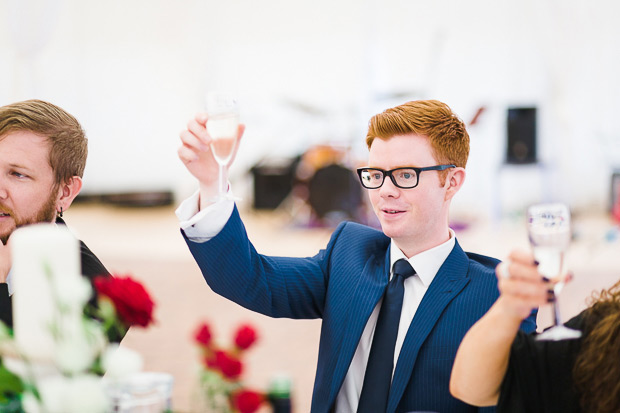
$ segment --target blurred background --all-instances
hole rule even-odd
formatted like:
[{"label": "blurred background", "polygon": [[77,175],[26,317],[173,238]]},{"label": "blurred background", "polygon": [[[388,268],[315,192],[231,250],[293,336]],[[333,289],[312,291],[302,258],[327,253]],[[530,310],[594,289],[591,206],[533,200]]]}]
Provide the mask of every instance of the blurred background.
[{"label": "blurred background", "polygon": [[293,377],[296,411],[309,411],[320,321],[297,322],[267,319],[239,308],[214,295],[206,285],[180,237],[173,208],[195,190],[195,182],[177,158],[178,134],[203,106],[207,90],[228,90],[238,94],[246,133],[230,178],[251,237],[261,252],[278,255],[313,255],[328,242],[331,227],[344,218],[376,225],[352,170],[365,163],[367,151],[364,140],[369,117],[385,109],[415,99],[438,99],[447,103],[467,123],[471,141],[467,182],[452,204],[452,222],[465,249],[503,258],[514,245],[527,246],[523,217],[524,207],[534,202],[554,200],[569,203],[575,222],[575,244],[569,258],[575,273],[575,283],[566,289],[566,316],[581,309],[590,290],[616,280],[620,205],[620,131],[617,120],[620,103],[620,6],[615,0],[506,0],[434,1],[404,0],[222,1],[200,0],[110,0],[103,2],[76,0],[0,0],[0,105],[31,98],[49,100],[75,115],[88,133],[90,150],[81,197],[66,215],[67,222],[112,271],[135,274],[149,285],[158,299],[158,326],[149,332],[132,331],[123,342],[144,354],[147,369],[172,372],[176,379],[174,400],[179,409],[189,411],[198,355],[192,349],[192,330],[200,320],[209,319],[225,341],[239,322],[249,321],[257,325],[263,338],[248,359],[247,381],[262,388],[280,371]]}]

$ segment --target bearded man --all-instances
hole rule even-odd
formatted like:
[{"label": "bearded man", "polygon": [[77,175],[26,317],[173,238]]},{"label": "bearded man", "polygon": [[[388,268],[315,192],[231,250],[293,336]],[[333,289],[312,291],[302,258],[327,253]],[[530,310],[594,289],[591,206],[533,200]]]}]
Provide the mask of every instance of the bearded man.
[{"label": "bearded man", "polygon": [[[50,103],[38,100],[28,100],[0,107],[0,241],[0,320],[11,328],[13,324],[12,308],[11,257],[8,242],[13,231],[20,227],[37,223],[53,223],[65,225],[62,217],[82,188],[82,179],[87,156],[87,139],[79,122],[71,115],[62,109]],[[82,274],[91,280],[96,276],[111,276],[106,268],[84,243],[80,242],[81,268]],[[91,304],[96,303],[93,295]]]}]

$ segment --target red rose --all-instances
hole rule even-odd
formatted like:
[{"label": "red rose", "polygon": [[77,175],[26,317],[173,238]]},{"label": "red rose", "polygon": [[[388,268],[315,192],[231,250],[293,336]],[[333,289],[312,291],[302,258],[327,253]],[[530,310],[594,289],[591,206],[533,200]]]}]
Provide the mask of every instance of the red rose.
[{"label": "red rose", "polygon": [[255,329],[249,325],[243,325],[237,330],[235,338],[235,343],[238,348],[244,350],[248,349],[258,338]]},{"label": "red rose", "polygon": [[260,406],[265,400],[265,396],[263,394],[250,390],[242,389],[232,395],[232,404],[233,408],[241,413],[254,413]]},{"label": "red rose", "polygon": [[215,354],[211,353],[203,357],[203,363],[206,368],[211,369],[219,370],[219,367],[217,363],[216,356]]},{"label": "red rose", "polygon": [[[215,365],[221,372],[225,377],[231,380],[237,380],[241,374],[242,370],[242,364],[239,359],[235,357],[230,355],[224,351],[220,350],[215,352]],[[210,363],[209,359],[206,363]]]},{"label": "red rose", "polygon": [[128,276],[124,277],[120,276],[112,277],[96,277],[94,281],[95,288],[100,296],[105,296],[111,300],[121,321],[129,327],[136,325],[143,327],[147,327],[153,320],[152,316],[154,303],[142,284],[135,281]]},{"label": "red rose", "polygon": [[207,323],[203,323],[196,332],[194,337],[196,341],[197,342],[201,345],[207,347],[209,346],[211,342],[212,336],[209,325]]}]

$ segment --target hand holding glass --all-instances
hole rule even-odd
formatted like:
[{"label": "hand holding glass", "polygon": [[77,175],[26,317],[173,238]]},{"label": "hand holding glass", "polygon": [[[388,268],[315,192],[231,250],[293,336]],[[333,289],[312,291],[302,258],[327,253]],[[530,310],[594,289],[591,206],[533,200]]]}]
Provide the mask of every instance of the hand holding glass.
[{"label": "hand holding glass", "polygon": [[211,150],[214,157],[219,166],[218,189],[218,195],[216,200],[229,199],[227,192],[227,166],[232,158],[236,148],[239,126],[239,113],[237,101],[232,95],[224,93],[211,92],[207,94],[206,105],[206,110],[208,117],[206,125],[207,131],[211,138]]},{"label": "hand holding glass", "polygon": [[557,340],[577,338],[581,336],[581,332],[569,328],[562,325],[557,302],[559,294],[566,279],[566,273],[563,267],[564,255],[571,241],[571,232],[570,213],[568,207],[561,203],[549,203],[529,206],[527,213],[527,220],[529,240],[532,247],[535,259],[539,262],[538,270],[540,274],[554,283],[555,300],[553,301],[554,319],[554,326],[548,329],[537,337],[540,340]]}]

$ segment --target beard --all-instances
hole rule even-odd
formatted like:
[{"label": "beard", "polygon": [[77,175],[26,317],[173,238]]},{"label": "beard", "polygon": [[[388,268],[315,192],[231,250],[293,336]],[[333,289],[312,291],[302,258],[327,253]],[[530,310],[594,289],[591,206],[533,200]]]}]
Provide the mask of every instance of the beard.
[{"label": "beard", "polygon": [[19,217],[10,209],[0,203],[0,210],[10,214],[16,225],[6,233],[0,234],[0,239],[5,246],[11,234],[18,228],[36,223],[49,222],[53,222],[56,217],[56,188],[50,192],[50,193],[44,205],[36,213],[29,217],[23,218]]}]

